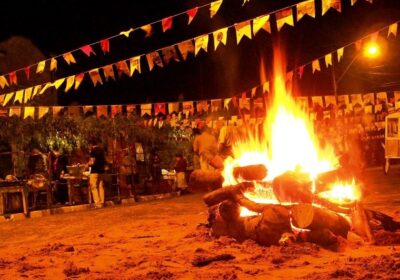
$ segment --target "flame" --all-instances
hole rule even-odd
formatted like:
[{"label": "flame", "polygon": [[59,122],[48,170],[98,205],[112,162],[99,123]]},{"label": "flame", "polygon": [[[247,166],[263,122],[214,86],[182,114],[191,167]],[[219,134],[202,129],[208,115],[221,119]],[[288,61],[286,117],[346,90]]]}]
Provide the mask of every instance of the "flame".
[{"label": "flame", "polygon": [[360,199],[361,197],[361,192],[357,185],[356,184],[354,178],[353,179],[351,183],[347,182],[338,182],[332,185],[330,190],[323,192],[319,193],[318,195],[336,204],[344,204],[354,202]]}]

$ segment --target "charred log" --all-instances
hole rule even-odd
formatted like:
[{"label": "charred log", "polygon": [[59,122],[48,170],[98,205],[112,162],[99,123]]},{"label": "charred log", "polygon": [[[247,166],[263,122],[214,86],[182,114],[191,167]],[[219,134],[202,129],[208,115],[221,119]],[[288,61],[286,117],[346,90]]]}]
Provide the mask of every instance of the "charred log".
[{"label": "charred log", "polygon": [[252,165],[241,167],[235,167],[233,170],[233,175],[235,179],[241,178],[242,179],[248,181],[256,181],[264,179],[267,175],[267,169],[264,165],[260,164],[258,165]]},{"label": "charred log", "polygon": [[214,190],[222,187],[223,180],[224,180],[220,172],[219,171],[199,170],[194,170],[191,174],[188,184],[191,191],[194,192],[200,192]]},{"label": "charred log", "polygon": [[273,190],[276,197],[281,203],[289,202],[302,203],[312,203],[313,199],[312,186],[312,182],[307,174],[289,171],[275,178],[272,183]]},{"label": "charred log", "polygon": [[241,197],[242,193],[248,190],[251,190],[254,186],[254,184],[250,182],[244,182],[237,185],[233,186],[224,187],[213,191],[203,196],[203,199],[205,203],[209,206],[217,204],[225,200],[229,200],[236,201],[238,200],[237,196]]},{"label": "charred log", "polygon": [[383,213],[379,212],[373,210],[365,209],[365,212],[370,225],[374,230],[378,230],[383,229],[387,231],[395,231],[400,229],[400,222],[395,221],[393,218]]},{"label": "charred log", "polygon": [[359,202],[358,202],[353,209],[353,212],[351,217],[352,221],[352,223],[353,231],[360,236],[370,243],[374,243],[374,239],[368,219],[365,211],[361,203]]}]

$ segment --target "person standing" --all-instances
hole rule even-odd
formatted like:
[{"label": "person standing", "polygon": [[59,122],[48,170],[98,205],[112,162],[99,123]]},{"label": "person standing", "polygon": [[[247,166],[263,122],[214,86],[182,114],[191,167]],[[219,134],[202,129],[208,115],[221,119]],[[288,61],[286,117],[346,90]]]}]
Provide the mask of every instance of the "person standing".
[{"label": "person standing", "polygon": [[104,205],[104,181],[103,177],[105,169],[106,160],[105,159],[105,153],[103,148],[102,148],[97,140],[92,140],[91,144],[90,157],[88,165],[89,165],[90,169],[89,184],[93,199],[95,208],[102,208]]},{"label": "person standing", "polygon": [[176,173],[176,185],[179,190],[183,192],[185,192],[188,186],[187,185],[186,177],[187,163],[186,159],[185,159],[181,153],[177,153],[176,155],[176,159],[174,168]]},{"label": "person standing", "polygon": [[193,146],[193,151],[199,155],[200,159],[200,166],[201,170],[214,170],[214,168],[210,164],[211,161],[217,153],[218,145],[217,140],[214,135],[211,134],[210,129],[207,125],[202,128],[202,133],[197,137],[194,139]]}]

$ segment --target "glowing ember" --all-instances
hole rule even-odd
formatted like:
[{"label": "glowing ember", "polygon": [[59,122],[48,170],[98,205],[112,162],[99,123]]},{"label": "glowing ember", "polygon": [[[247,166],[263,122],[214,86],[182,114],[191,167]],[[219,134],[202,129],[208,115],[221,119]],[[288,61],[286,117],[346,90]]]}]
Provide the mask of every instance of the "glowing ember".
[{"label": "glowing ember", "polygon": [[339,204],[343,204],[350,203],[356,201],[360,199],[361,195],[360,191],[356,185],[354,179],[353,179],[351,183],[347,183],[339,182],[333,185],[332,188],[328,191],[322,192],[318,194],[319,196],[324,198],[334,203]]}]

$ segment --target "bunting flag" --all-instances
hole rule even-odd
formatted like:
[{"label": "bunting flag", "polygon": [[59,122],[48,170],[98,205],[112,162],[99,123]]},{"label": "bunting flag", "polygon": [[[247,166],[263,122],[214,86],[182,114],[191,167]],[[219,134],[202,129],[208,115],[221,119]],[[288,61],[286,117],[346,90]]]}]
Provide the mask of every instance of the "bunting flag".
[{"label": "bunting flag", "polygon": [[325,105],[325,109],[326,108],[330,110],[334,109],[335,107],[336,109],[336,103],[337,105],[336,98],[336,97],[332,95],[328,95],[330,96],[324,96]]},{"label": "bunting flag", "polygon": [[169,64],[171,60],[178,62],[179,62],[179,59],[175,46],[168,46],[170,47],[163,48],[161,51],[166,66],[167,65]]},{"label": "bunting flag", "polygon": [[15,116],[19,118],[20,116],[21,118],[21,108],[19,107],[12,107],[14,108],[10,108],[9,115],[10,117]]},{"label": "bunting flag", "polygon": [[132,76],[136,70],[139,73],[141,73],[140,56],[135,56],[137,57],[134,57],[129,60],[130,64],[130,76]]},{"label": "bunting flag", "polygon": [[44,117],[49,111],[49,107],[45,107],[41,106],[38,109],[38,119],[40,119]]},{"label": "bunting flag", "polygon": [[48,89],[54,85],[50,82],[49,82],[45,84],[44,87],[41,88],[39,94],[40,95],[41,95]]},{"label": "bunting flag", "polygon": [[24,90],[24,103],[27,103],[30,99],[32,95],[33,88],[31,87]]},{"label": "bunting flag", "polygon": [[211,112],[217,112],[221,110],[222,110],[222,100],[220,99],[212,99],[211,102]]},{"label": "bunting flag", "polygon": [[154,106],[155,117],[156,116],[158,116],[160,114],[166,115],[166,104],[164,103],[156,103]]},{"label": "bunting flag", "polygon": [[56,71],[57,69],[58,64],[56,59],[55,58],[51,58],[50,65],[50,71]]},{"label": "bunting flag", "polygon": [[194,105],[193,101],[184,101],[186,102],[182,102],[182,111],[187,117],[190,113],[190,115],[194,114]]},{"label": "bunting flag", "polygon": [[34,87],[33,90],[32,94],[32,98],[39,94],[40,92],[41,87],[42,89],[42,85],[38,85]]},{"label": "bunting flag", "polygon": [[312,104],[312,108],[315,110],[322,109],[324,107],[323,104],[323,100],[322,96],[312,96],[311,99]]},{"label": "bunting flag", "polygon": [[327,68],[330,66],[332,66],[332,54],[327,54],[325,57],[325,64]]},{"label": "bunting flag", "polygon": [[115,80],[115,78],[113,66],[112,64],[108,65],[107,65],[103,67],[102,67],[105,79],[105,81],[107,81],[111,78],[113,80]]},{"label": "bunting flag", "polygon": [[279,32],[284,25],[285,24],[287,24],[291,26],[295,26],[294,25],[292,9],[293,8],[289,8],[278,12],[275,14],[276,18],[277,28]]},{"label": "bunting flag", "polygon": [[18,83],[17,79],[17,75],[16,71],[12,71],[14,72],[10,72],[9,75],[10,85],[17,85]]},{"label": "bunting flag", "polygon": [[141,107],[141,115],[142,117],[146,114],[150,116],[152,116],[151,109],[152,111],[152,104],[141,104],[140,109]]},{"label": "bunting flag", "polygon": [[94,69],[89,71],[89,75],[93,83],[94,87],[99,83],[101,86],[103,83],[103,82],[100,75],[99,70],[98,68]]},{"label": "bunting flag", "polygon": [[321,0],[322,2],[322,15],[323,15],[331,8],[335,9],[339,12],[341,12],[341,0]]},{"label": "bunting flag", "polygon": [[317,59],[313,61],[312,64],[312,73],[314,73],[316,71],[320,71],[320,64],[318,59]]},{"label": "bunting flag", "polygon": [[73,75],[66,78],[66,86],[64,92],[67,92],[71,89],[75,82],[75,75]]},{"label": "bunting flag", "polygon": [[257,87],[253,87],[251,91],[251,98],[253,98],[257,95],[256,94]]},{"label": "bunting flag", "polygon": [[135,115],[136,107],[136,105],[128,105],[127,104],[126,109],[127,116],[131,116]]},{"label": "bunting flag", "polygon": [[195,56],[197,56],[197,55],[202,48],[206,53],[208,49],[208,42],[209,38],[208,34],[206,35],[200,36],[196,38],[195,39]]},{"label": "bunting flag", "polygon": [[0,85],[3,90],[7,85],[8,88],[9,84],[7,80],[4,76],[0,76]]},{"label": "bunting flag", "polygon": [[52,83],[52,84],[56,89],[60,89],[58,88],[64,83],[65,79],[66,78],[61,78]]},{"label": "bunting flag", "polygon": [[29,81],[30,77],[30,66],[28,66],[24,68],[24,71],[26,76]]},{"label": "bunting flag", "polygon": [[126,61],[124,60],[120,61],[119,61],[114,65],[116,66],[119,77],[121,77],[124,73],[124,75],[128,76],[130,75],[130,71]]},{"label": "bunting flag", "polygon": [[232,99],[233,98],[227,98],[223,100],[224,104],[224,108],[225,110],[229,110],[229,105]]},{"label": "bunting flag", "polygon": [[252,38],[251,35],[251,24],[249,19],[248,21],[242,22],[235,25],[236,35],[237,43],[238,45],[243,37],[244,36],[245,36],[250,39]]},{"label": "bunting flag", "polygon": [[60,116],[61,112],[62,111],[64,107],[60,106],[53,106],[52,108],[53,116],[55,117]]},{"label": "bunting flag", "polygon": [[108,113],[108,106],[106,105],[102,105],[104,106],[97,106],[97,116],[98,118],[103,117],[101,116],[107,117]]},{"label": "bunting flag", "polygon": [[163,32],[165,32],[170,29],[171,29],[172,25],[173,19],[172,17],[169,17],[162,19],[161,24],[162,22],[162,28]]},{"label": "bunting flag", "polygon": [[75,75],[75,80],[74,89],[77,90],[81,84],[85,76],[85,73],[82,73]]},{"label": "bunting flag", "polygon": [[178,44],[178,48],[182,56],[183,60],[186,60],[189,53],[194,54],[195,50],[192,40],[188,40]]},{"label": "bunting flag", "polygon": [[74,117],[76,116],[77,117],[81,115],[81,107],[79,106],[70,106],[66,109],[68,109],[67,112],[68,115]]},{"label": "bunting flag", "polygon": [[23,119],[28,119],[26,118],[31,117],[33,119],[34,119],[35,109],[34,107],[24,107],[24,114]]},{"label": "bunting flag", "polygon": [[128,29],[130,30],[120,32],[120,35],[123,35],[128,38],[130,35],[130,33],[134,31],[134,29],[132,28]]},{"label": "bunting flag", "polygon": [[196,105],[196,109],[197,113],[209,112],[208,111],[208,102],[206,101],[197,101]]},{"label": "bunting flag", "polygon": [[39,62],[37,65],[36,73],[39,74],[44,72],[46,60]]},{"label": "bunting flag", "polygon": [[101,48],[103,52],[103,54],[109,53],[110,51],[110,46],[109,39],[103,39],[105,40],[101,40],[100,43]]},{"label": "bunting flag", "polygon": [[145,36],[146,38],[151,36],[152,34],[152,28],[151,24],[147,24],[149,25],[145,25],[139,28],[145,32]]},{"label": "bunting flag", "polygon": [[178,113],[179,111],[179,103],[177,102],[173,102],[175,103],[168,103],[168,112],[169,114]]},{"label": "bunting flag", "polygon": [[270,16],[268,15],[264,15],[266,16],[261,16],[254,19],[253,20],[253,35],[255,36],[261,28],[262,29],[266,31],[266,32],[271,33],[270,20],[269,22]]},{"label": "bunting flag", "polygon": [[351,6],[352,6],[359,0],[351,0]]},{"label": "bunting flag", "polygon": [[22,104],[24,92],[24,90],[20,90],[16,91],[15,95],[14,104],[18,101],[21,103],[19,104]]},{"label": "bunting flag", "polygon": [[122,115],[122,106],[120,105],[112,105],[111,108],[111,117],[113,118],[118,115]]},{"label": "bunting flag", "polygon": [[218,11],[223,1],[222,0],[218,0],[220,1],[211,2],[210,7],[210,18],[213,18]]},{"label": "bunting flag", "polygon": [[[7,117],[8,115],[8,108],[0,108],[0,117]],[[4,95],[0,95],[0,103],[2,103],[4,99]]]},{"label": "bunting flag", "polygon": [[227,32],[228,28],[223,28],[218,30],[214,32],[213,31],[214,45],[214,50],[216,50],[220,43],[223,43],[221,44],[226,45],[227,37]]},{"label": "bunting flag", "polygon": [[300,79],[301,79],[304,71],[304,65],[303,65],[299,67],[298,70],[298,74]]},{"label": "bunting flag", "polygon": [[188,25],[190,24],[196,15],[198,11],[198,7],[194,7],[196,8],[193,8],[189,10],[186,12],[188,16]]},{"label": "bunting flag", "polygon": [[376,104],[387,104],[388,102],[387,96],[387,92],[380,92],[376,94]]},{"label": "bunting flag", "polygon": [[71,52],[69,52],[64,54],[63,53],[63,57],[66,62],[68,65],[73,64],[77,63],[76,62],[75,58],[74,57]]},{"label": "bunting flag", "polygon": [[83,111],[85,115],[90,112],[93,113],[94,111],[94,106],[83,106]]},{"label": "bunting flag", "polygon": [[[363,95],[363,102],[364,106],[370,105],[374,105],[375,103],[375,98],[374,93],[368,93]],[[396,94],[395,92],[395,96],[396,98]]]},{"label": "bunting flag", "polygon": [[315,0],[309,0],[307,1],[302,2],[296,5],[297,12],[297,22],[300,21],[303,16],[308,15],[311,17],[315,18]]},{"label": "bunting flag", "polygon": [[397,36],[398,24],[399,23],[393,23],[395,24],[391,24],[388,29],[388,33],[387,37],[389,37],[392,33],[395,38]]},{"label": "bunting flag", "polygon": [[9,102],[11,100],[15,93],[13,92],[6,94],[4,98],[2,106],[5,107]]},{"label": "bunting flag", "polygon": [[254,115],[258,116],[263,115],[265,114],[264,107],[264,99],[261,97],[260,97],[253,100],[253,105]]},{"label": "bunting flag", "polygon": [[264,83],[263,86],[263,93],[268,92],[270,92],[270,82],[268,81]]},{"label": "bunting flag", "polygon": [[161,68],[163,67],[163,64],[160,56],[158,52],[156,51],[153,52],[148,54],[146,54],[147,62],[148,60],[149,69],[151,72],[155,65],[156,65]]},{"label": "bunting flag", "polygon": [[93,55],[97,55],[96,54],[91,46],[92,45],[86,45],[80,48],[80,49],[85,55],[89,57],[93,54]]},{"label": "bunting flag", "polygon": [[241,96],[243,97],[239,99],[239,106],[240,110],[246,109],[249,113],[250,111],[250,99],[246,97]]},{"label": "bunting flag", "polygon": [[337,52],[338,62],[340,62],[343,56],[344,50],[343,46],[342,48],[338,49]]}]

